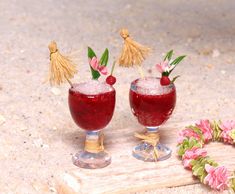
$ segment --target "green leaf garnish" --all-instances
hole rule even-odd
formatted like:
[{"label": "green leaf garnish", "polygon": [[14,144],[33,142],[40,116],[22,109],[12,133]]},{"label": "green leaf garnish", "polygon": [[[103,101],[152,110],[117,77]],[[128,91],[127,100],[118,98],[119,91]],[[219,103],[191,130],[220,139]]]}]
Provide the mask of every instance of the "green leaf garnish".
[{"label": "green leaf garnish", "polygon": [[177,57],[173,62],[172,61],[170,65],[175,65],[173,69],[169,72],[169,74],[174,70],[177,65],[178,64],[187,56],[185,55],[183,56],[181,56]]},{"label": "green leaf garnish", "polygon": [[101,59],[100,60],[100,64],[103,66],[107,66],[108,61],[109,57],[109,52],[107,48],[106,48],[103,54],[102,55]]},{"label": "green leaf garnish", "polygon": [[177,57],[174,61],[173,59],[173,63],[172,61],[170,65],[176,65],[180,63],[186,56],[187,55],[185,55]]},{"label": "green leaf garnish", "polygon": [[173,49],[172,51],[171,49],[166,55],[164,59],[164,62],[167,58],[169,62],[170,61],[174,53]]},{"label": "green leaf garnish", "polygon": [[177,80],[176,79],[180,77],[180,75],[175,76],[172,80],[171,83],[173,83]]},{"label": "green leaf garnish", "polygon": [[96,55],[92,48],[88,47],[88,58],[91,59],[94,57],[96,57]]}]

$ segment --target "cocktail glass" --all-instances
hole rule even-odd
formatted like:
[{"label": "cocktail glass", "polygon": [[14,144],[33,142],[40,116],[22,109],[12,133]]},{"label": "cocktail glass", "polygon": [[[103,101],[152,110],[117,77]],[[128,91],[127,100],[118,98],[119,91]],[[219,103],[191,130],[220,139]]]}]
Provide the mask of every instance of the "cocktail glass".
[{"label": "cocktail glass", "polygon": [[86,131],[86,137],[84,150],[77,154],[73,155],[72,159],[74,164],[79,167],[92,169],[105,167],[111,163],[111,156],[104,150],[103,143],[103,134],[101,130],[108,125],[113,115],[114,110],[115,106],[115,89],[111,86],[105,83],[94,80],[82,83],[74,84],[69,90],[69,94],[68,101],[71,114],[74,121],[78,126]]},{"label": "cocktail glass", "polygon": [[138,120],[138,122],[146,128],[146,133],[142,135],[138,135],[136,136],[143,140],[143,141],[133,149],[133,156],[138,159],[148,161],[165,160],[171,156],[171,149],[164,145],[159,142],[160,137],[159,133],[159,129],[161,125],[168,120],[172,113],[174,109],[176,102],[176,92],[175,85],[172,83],[166,86],[162,86],[160,83],[160,78],[150,77],[144,77],[146,78],[141,78],[134,81],[131,84],[129,95],[131,110]]}]

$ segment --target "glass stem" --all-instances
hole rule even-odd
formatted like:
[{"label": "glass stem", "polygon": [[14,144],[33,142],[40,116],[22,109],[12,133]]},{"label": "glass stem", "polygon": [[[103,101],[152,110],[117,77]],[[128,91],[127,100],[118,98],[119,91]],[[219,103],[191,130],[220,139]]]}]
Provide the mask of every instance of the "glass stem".
[{"label": "glass stem", "polygon": [[156,126],[158,127],[146,127],[147,131],[147,136],[148,136],[155,141],[156,145],[159,143],[160,136],[159,133],[159,127],[161,126]]},{"label": "glass stem", "polygon": [[160,126],[156,126],[158,127],[146,127],[148,133],[158,133]]},{"label": "glass stem", "polygon": [[103,149],[103,136],[101,132],[101,130],[97,130],[95,131],[86,131],[86,135],[85,146],[84,150],[88,152],[95,153],[99,153],[97,152],[103,151],[104,147]]}]

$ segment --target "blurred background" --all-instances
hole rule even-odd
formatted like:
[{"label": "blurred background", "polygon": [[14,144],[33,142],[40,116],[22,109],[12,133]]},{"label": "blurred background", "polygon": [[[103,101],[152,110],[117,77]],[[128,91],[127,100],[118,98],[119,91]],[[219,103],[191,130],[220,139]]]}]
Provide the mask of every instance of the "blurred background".
[{"label": "blurred background", "polygon": [[[50,87],[49,83],[43,83],[48,75],[49,61],[49,52],[47,47],[51,40],[57,41],[61,54],[74,53],[79,71],[72,82],[78,82],[90,79],[90,75],[87,59],[87,46],[91,46],[96,52],[99,57],[107,46],[110,51],[110,68],[113,60],[119,56],[123,41],[119,34],[120,28],[124,27],[128,28],[131,36],[137,41],[154,49],[151,55],[143,64],[146,75],[159,76],[153,65],[162,60],[164,53],[171,49],[175,50],[177,56],[186,54],[187,58],[174,70],[174,75],[181,75],[176,84],[178,96],[176,109],[168,124],[172,125],[187,121],[194,121],[202,118],[217,119],[229,119],[234,118],[235,112],[235,23],[235,1],[227,0],[215,0],[211,1],[175,0],[166,1],[162,0],[132,0],[128,1],[120,0],[111,1],[105,0],[96,1],[54,0],[42,0],[38,1],[26,0],[0,0],[0,67],[1,71],[0,80],[0,170],[4,179],[0,179],[0,193],[16,191],[20,193],[35,192],[34,183],[41,179],[49,184],[53,178],[53,173],[56,169],[71,165],[70,154],[75,152],[82,144],[77,143],[78,136],[84,133],[72,121],[67,104],[67,93],[69,85],[65,84],[60,87]],[[116,88],[117,92],[117,103],[115,115],[107,130],[107,134],[116,129],[122,129],[132,126],[140,127],[130,111],[128,97],[129,86],[131,81],[139,77],[137,70],[116,67],[114,74],[117,78]]]}]

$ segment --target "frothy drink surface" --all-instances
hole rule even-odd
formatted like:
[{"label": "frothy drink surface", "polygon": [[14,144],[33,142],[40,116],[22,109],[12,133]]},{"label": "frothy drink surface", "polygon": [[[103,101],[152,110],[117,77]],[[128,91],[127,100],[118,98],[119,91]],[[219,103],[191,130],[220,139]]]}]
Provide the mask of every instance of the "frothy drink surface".
[{"label": "frothy drink surface", "polygon": [[160,80],[156,78],[148,77],[150,78],[144,78],[137,80],[136,84],[137,90],[136,88],[136,92],[145,95],[161,95],[169,93],[172,91],[172,87],[163,86],[160,84]]},{"label": "frothy drink surface", "polygon": [[99,82],[95,80],[90,80],[90,81],[82,83],[76,84],[74,84],[72,90],[73,92],[77,92],[87,95],[95,95],[104,93],[108,92],[113,91],[113,88],[109,85],[108,84]]}]

